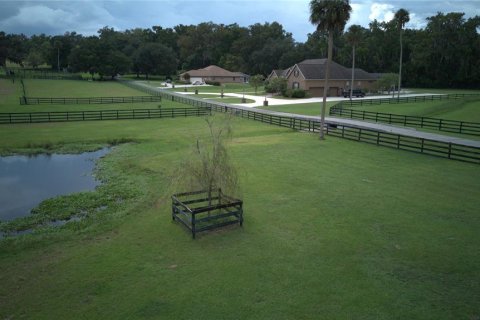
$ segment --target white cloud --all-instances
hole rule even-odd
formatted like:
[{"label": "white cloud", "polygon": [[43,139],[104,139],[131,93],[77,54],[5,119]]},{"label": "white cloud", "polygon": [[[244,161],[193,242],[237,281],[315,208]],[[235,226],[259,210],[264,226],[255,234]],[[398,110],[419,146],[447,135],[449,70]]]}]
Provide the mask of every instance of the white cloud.
[{"label": "white cloud", "polygon": [[370,8],[370,13],[369,17],[370,21],[376,20],[380,22],[387,22],[393,19],[395,13],[393,12],[394,7],[393,5],[384,3],[373,3]]}]

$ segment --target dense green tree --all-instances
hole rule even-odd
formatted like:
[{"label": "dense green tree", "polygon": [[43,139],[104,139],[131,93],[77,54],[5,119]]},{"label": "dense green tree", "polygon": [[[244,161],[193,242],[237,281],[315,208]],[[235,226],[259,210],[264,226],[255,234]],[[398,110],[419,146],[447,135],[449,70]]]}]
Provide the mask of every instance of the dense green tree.
[{"label": "dense green tree", "polygon": [[45,61],[43,59],[41,53],[36,50],[31,50],[25,59],[29,66],[36,68]]},{"label": "dense green tree", "polygon": [[324,131],[327,93],[329,88],[328,86],[328,82],[330,74],[330,67],[332,59],[333,41],[333,35],[335,31],[342,32],[346,23],[350,17],[351,7],[348,0],[311,0],[310,5],[310,22],[317,26],[317,30],[321,30],[328,33],[328,58],[327,62],[324,87],[323,100],[321,111],[320,136],[320,139],[324,139]]},{"label": "dense green tree", "polygon": [[124,54],[118,50],[112,49],[107,51],[102,49],[101,57],[101,61],[98,65],[97,70],[102,80],[104,76],[110,76],[112,80],[113,78],[119,74],[121,74],[129,71],[131,66],[131,59]]},{"label": "dense green tree", "polygon": [[0,66],[4,67],[6,64],[6,60],[8,56],[8,40],[6,35],[5,32],[1,31],[0,32]]},{"label": "dense green tree", "polygon": [[255,94],[257,94],[257,90],[258,86],[261,86],[264,82],[265,78],[263,75],[259,74],[256,75],[249,78],[251,79],[249,81],[250,85],[254,86],[255,90]]},{"label": "dense green tree", "polygon": [[[107,26],[99,30],[96,36],[85,37],[73,32],[52,36],[42,34],[29,37],[21,34],[8,34],[0,31],[0,65],[5,65],[7,60],[23,65],[32,60],[29,56],[31,52],[39,53],[44,61],[54,70],[68,69],[74,71],[96,72],[104,62],[111,67],[108,57],[110,53],[119,51],[133,61],[130,71],[140,73],[139,64],[143,61],[135,60],[140,48],[148,44],[158,44],[171,49],[173,53],[165,56],[178,58],[178,62],[167,61],[168,71],[157,68],[149,69],[148,73],[176,73],[170,66],[174,65],[185,71],[204,67],[210,64],[215,64],[232,71],[267,75],[274,69],[285,69],[305,59],[324,58],[329,54],[329,38],[332,34],[331,58],[344,66],[350,66],[353,58],[353,48],[349,41],[349,33],[343,33],[343,29],[334,29],[332,33],[321,27],[309,35],[305,43],[296,43],[290,33],[284,30],[282,25],[276,22],[259,24],[243,27],[236,24],[226,25],[207,22],[196,25],[178,25],[172,28],[157,26],[119,31]],[[480,16],[464,19],[464,13],[440,13],[427,19],[426,29],[410,29],[401,27],[402,42],[399,41],[399,27],[397,18],[387,22],[372,21],[367,28],[362,28],[362,41],[355,45],[355,66],[370,72],[395,73],[399,72],[399,52],[402,51],[402,83],[409,86],[440,87],[480,87]],[[325,1],[333,4],[337,1]],[[39,57],[34,53],[35,61]]]},{"label": "dense green tree", "polygon": [[286,92],[287,88],[287,80],[284,78],[274,78],[270,80],[269,80],[267,84],[265,86],[265,91],[269,93],[271,93],[282,94]]},{"label": "dense green tree", "polygon": [[68,58],[70,69],[74,72],[87,72],[91,74],[92,78],[99,68],[99,66],[102,62],[99,58],[100,54],[100,40],[96,37],[92,36],[83,39],[80,44],[75,47],[71,52]]},{"label": "dense green tree", "polygon": [[175,73],[177,69],[177,60],[173,50],[161,44],[155,43],[148,43],[141,46],[134,55],[133,62],[139,73],[144,73],[147,79],[149,74],[155,74],[170,75]]}]

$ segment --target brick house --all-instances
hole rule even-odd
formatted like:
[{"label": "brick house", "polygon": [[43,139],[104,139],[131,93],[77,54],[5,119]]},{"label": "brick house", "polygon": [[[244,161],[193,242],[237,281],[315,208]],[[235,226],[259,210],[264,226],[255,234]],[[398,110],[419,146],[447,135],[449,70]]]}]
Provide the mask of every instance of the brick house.
[{"label": "brick house", "polygon": [[[307,59],[293,66],[282,76],[287,79],[287,85],[289,89],[303,89],[311,96],[316,97],[323,96],[327,59]],[[351,74],[351,68],[347,68],[337,63],[332,61],[330,69],[329,88],[328,96],[340,96],[344,90],[350,90]],[[378,74],[369,73],[359,68],[355,68],[354,83],[353,89],[372,90],[374,84],[378,78]]]},{"label": "brick house", "polygon": [[291,69],[289,68],[283,70],[281,69],[276,69],[271,72],[266,79],[266,81],[268,81],[272,79],[281,77],[285,77],[288,72]]},{"label": "brick house", "polygon": [[191,83],[200,82],[198,83],[203,83],[207,81],[213,81],[221,83],[245,83],[249,81],[249,76],[245,74],[238,72],[232,72],[222,68],[215,65],[211,65],[207,67],[202,69],[190,70],[181,74],[180,75],[180,80],[187,81]]}]

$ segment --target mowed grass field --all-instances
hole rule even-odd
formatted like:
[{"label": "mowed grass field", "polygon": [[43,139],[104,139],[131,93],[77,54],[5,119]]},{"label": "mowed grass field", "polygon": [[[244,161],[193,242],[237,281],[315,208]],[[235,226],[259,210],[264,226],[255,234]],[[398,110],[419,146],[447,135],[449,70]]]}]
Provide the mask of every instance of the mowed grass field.
[{"label": "mowed grass field", "polygon": [[461,99],[457,99],[434,101],[430,101],[414,103],[388,104],[358,106],[352,107],[352,109],[395,114],[437,118],[460,121],[475,122],[480,122],[480,96]]},{"label": "mowed grass field", "polygon": [[[92,97],[115,97],[138,96],[149,96],[145,93],[131,88],[114,81],[96,81],[64,80],[52,80],[24,79],[27,97],[77,98]],[[180,103],[170,101],[166,98],[160,102],[127,103],[107,104],[69,104],[65,105],[59,104],[20,105],[19,98],[24,95],[19,81],[17,79],[14,84],[10,80],[0,79],[0,112],[42,112],[90,110],[145,109],[158,108],[159,104],[163,108],[190,107]]]},{"label": "mowed grass field", "polygon": [[170,177],[198,139],[209,133],[204,118],[191,118],[84,122],[0,126],[0,148],[12,149],[31,143],[40,145],[48,140],[52,146],[108,143],[112,139],[124,138],[135,142],[117,146],[99,164],[99,175],[114,191],[106,196],[115,197],[117,192],[128,190],[131,195],[115,207],[57,229],[47,228],[30,235],[0,240],[0,318],[71,319],[389,319],[477,319],[480,315],[480,260],[479,245],[480,171],[478,165],[465,163],[328,137],[321,142],[315,134],[302,133],[243,119],[233,118],[233,137],[228,143],[232,160],[239,169],[245,220],[243,227],[234,227],[199,235],[195,241],[180,224],[171,221]]}]

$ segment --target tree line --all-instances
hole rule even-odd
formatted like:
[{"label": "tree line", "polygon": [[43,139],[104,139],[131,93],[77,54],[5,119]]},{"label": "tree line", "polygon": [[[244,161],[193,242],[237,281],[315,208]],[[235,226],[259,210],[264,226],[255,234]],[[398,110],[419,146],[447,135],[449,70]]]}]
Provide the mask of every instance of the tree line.
[{"label": "tree line", "polygon": [[[107,26],[99,30],[96,36],[84,36],[75,32],[68,32],[62,35],[51,36],[43,34],[28,37],[22,34],[10,34],[0,31],[0,66],[5,66],[7,59],[18,64],[33,67],[46,64],[57,70],[97,73],[106,77],[128,72],[145,75],[174,75],[181,71],[200,68],[213,64],[218,65],[228,70],[267,76],[273,69],[284,69],[306,59],[327,57],[328,41],[328,32],[318,30],[309,34],[305,42],[296,42],[279,22],[256,24],[246,27],[235,24],[226,25],[207,22],[196,25],[178,25],[172,28],[157,26],[146,29],[140,28],[118,31]],[[403,33],[403,61],[402,82],[405,86],[478,88],[480,84],[480,17],[465,18],[463,13],[440,13],[428,18],[424,29],[405,29]],[[352,63],[352,45],[355,45],[355,66],[369,72],[388,73],[398,73],[400,45],[396,21],[382,22],[374,20],[367,28],[358,26],[354,43],[348,32],[340,31],[333,38],[333,60],[349,68]]]}]

